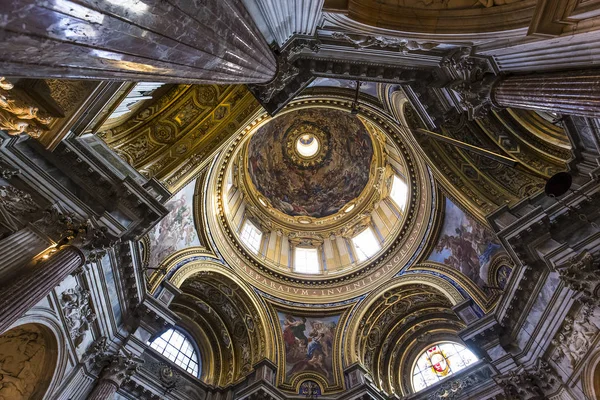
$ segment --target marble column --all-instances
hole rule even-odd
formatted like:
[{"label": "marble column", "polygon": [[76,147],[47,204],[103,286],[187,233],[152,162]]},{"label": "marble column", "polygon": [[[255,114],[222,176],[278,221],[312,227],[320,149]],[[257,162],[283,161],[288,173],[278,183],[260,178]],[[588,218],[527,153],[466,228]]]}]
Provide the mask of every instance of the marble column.
[{"label": "marble column", "polygon": [[51,77],[185,83],[262,83],[272,79],[276,71],[276,61],[268,45],[240,0],[203,1],[199,0],[176,1],[172,0],[66,0],[56,1],[34,0],[0,1],[0,70],[4,76]]},{"label": "marble column", "polygon": [[34,257],[52,244],[49,240],[44,238],[36,232],[30,228],[26,227],[1,240],[0,241],[0,283],[13,274]]},{"label": "marble column", "polygon": [[99,380],[92,392],[88,397],[87,400],[109,400],[118,390],[122,384],[128,381],[135,372],[136,372],[141,360],[135,358],[131,353],[122,352],[111,356],[107,359],[108,363],[103,369]]},{"label": "marble column", "polygon": [[24,267],[25,271],[14,279],[6,280],[1,283],[0,290],[0,333],[6,330],[26,312],[44,298],[48,293],[77,268],[84,263],[84,255],[74,246],[64,246],[46,259],[41,258],[29,266]]},{"label": "marble column", "polygon": [[101,379],[96,386],[88,398],[88,400],[105,400],[112,399],[112,397],[118,390],[119,386],[117,384],[110,380],[105,379]]},{"label": "marble column", "polygon": [[508,76],[500,79],[492,86],[491,97],[492,101],[496,106],[503,107],[520,108],[553,112],[564,114],[593,117],[600,117],[600,69],[593,70],[571,71],[564,72]]}]

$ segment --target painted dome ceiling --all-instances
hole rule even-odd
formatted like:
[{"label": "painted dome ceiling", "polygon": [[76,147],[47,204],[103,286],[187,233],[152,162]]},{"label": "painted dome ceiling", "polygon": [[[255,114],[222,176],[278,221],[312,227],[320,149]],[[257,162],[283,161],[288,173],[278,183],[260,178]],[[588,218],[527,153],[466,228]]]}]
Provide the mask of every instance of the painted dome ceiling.
[{"label": "painted dome ceiling", "polygon": [[373,154],[373,143],[364,125],[356,116],[349,113],[331,109],[317,109],[313,108],[294,111],[276,118],[256,131],[250,142],[248,149],[247,167],[254,187],[277,209],[290,216],[309,216],[315,218],[325,217],[337,213],[348,203],[359,196],[369,180],[369,172]]}]

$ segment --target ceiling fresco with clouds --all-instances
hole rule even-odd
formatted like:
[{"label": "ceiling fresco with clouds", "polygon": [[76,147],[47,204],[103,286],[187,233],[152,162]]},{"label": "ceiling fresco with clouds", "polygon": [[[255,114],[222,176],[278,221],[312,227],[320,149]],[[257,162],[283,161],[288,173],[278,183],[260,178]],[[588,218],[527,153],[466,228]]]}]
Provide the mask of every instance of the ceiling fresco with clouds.
[{"label": "ceiling fresco with clouds", "polygon": [[[369,172],[373,155],[373,145],[365,127],[356,116],[337,110],[315,109],[306,109],[288,113],[276,118],[258,130],[251,139],[248,150],[248,168],[252,181],[257,190],[268,199],[273,207],[288,215],[295,216],[299,215],[317,218],[335,214],[349,202],[359,196],[369,180]],[[310,134],[318,138],[320,147],[317,154],[309,160],[304,160],[293,152],[296,138],[304,134]]]}]

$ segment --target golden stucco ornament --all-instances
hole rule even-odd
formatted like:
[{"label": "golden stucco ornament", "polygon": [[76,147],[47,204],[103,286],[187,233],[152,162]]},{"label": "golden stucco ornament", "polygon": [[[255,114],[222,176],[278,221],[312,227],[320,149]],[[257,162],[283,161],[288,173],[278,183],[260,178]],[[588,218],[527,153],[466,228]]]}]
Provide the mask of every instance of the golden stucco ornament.
[{"label": "golden stucco ornament", "polygon": [[46,125],[50,123],[53,118],[41,115],[38,108],[27,104],[23,101],[15,97],[10,91],[14,86],[3,77],[0,77],[0,129],[4,130],[10,135],[14,136],[24,133],[36,138],[40,136],[47,129]]}]

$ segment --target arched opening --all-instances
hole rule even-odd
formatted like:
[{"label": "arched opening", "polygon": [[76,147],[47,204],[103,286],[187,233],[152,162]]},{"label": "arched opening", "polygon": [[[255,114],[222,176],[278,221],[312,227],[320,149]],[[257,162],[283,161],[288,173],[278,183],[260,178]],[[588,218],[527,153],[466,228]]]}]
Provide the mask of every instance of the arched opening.
[{"label": "arched opening", "polygon": [[470,350],[461,344],[450,342],[442,342],[433,344],[422,352],[416,361],[412,369],[412,385],[415,393],[442,380],[476,362],[477,358]]},{"label": "arched opening", "polygon": [[0,399],[22,400],[29,399],[39,399],[43,398],[51,382],[56,367],[57,357],[57,343],[53,334],[48,328],[38,324],[26,324],[14,328],[0,335]]},{"label": "arched opening", "polygon": [[195,343],[187,333],[180,329],[176,329],[170,328],[150,343],[150,347],[152,348],[195,377],[199,377],[199,371],[201,371],[201,356]]}]

